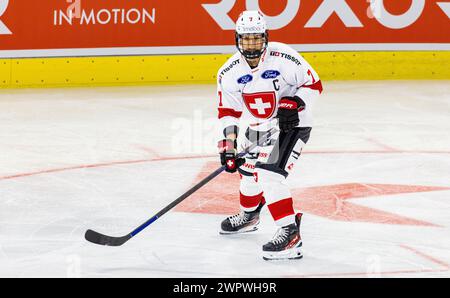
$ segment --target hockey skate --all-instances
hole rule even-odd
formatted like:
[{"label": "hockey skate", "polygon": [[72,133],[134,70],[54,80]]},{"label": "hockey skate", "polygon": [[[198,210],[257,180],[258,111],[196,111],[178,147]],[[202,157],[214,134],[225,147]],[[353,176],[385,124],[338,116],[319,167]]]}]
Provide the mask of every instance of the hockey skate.
[{"label": "hockey skate", "polygon": [[300,225],[301,221],[302,213],[298,213],[295,217],[295,223],[284,227],[279,228],[273,239],[263,246],[263,260],[274,260],[295,259],[299,259],[303,257],[301,250],[302,242],[300,234]]},{"label": "hockey skate", "polygon": [[222,221],[221,226],[221,230],[219,233],[223,235],[228,234],[234,234],[248,232],[256,231],[258,229],[259,219],[259,215],[261,210],[265,203],[266,202],[261,202],[255,211],[249,212],[242,211],[238,214],[229,217]]}]

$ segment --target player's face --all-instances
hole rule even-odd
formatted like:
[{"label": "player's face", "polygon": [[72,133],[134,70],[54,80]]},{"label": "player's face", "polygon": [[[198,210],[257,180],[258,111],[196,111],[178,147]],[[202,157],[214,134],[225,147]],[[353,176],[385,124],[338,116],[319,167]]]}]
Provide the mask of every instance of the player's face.
[{"label": "player's face", "polygon": [[249,51],[262,50],[264,46],[265,42],[265,39],[264,34],[243,34],[240,39],[241,47],[244,51]]}]

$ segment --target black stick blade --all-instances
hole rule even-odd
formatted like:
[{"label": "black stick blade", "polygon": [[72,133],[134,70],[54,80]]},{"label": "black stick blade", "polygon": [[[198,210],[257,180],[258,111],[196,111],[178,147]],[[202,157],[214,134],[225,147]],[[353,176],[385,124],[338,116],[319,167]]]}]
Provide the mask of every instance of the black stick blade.
[{"label": "black stick blade", "polygon": [[90,242],[100,245],[113,246],[120,246],[130,239],[131,239],[132,236],[130,234],[122,237],[113,237],[101,234],[92,230],[87,230],[85,234],[85,239]]}]

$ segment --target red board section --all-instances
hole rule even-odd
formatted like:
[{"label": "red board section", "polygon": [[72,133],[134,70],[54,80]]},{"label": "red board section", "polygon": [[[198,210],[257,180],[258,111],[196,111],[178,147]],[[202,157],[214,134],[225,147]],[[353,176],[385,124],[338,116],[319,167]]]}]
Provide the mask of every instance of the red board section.
[{"label": "red board section", "polygon": [[[149,47],[234,45],[234,22],[249,1],[239,0],[234,1],[202,0],[176,1],[156,0],[42,0],[38,1],[20,0],[0,0],[0,50],[93,48],[110,47]],[[272,40],[293,44],[366,43],[450,43],[450,25],[449,18],[437,0],[418,0],[404,1],[390,0],[378,1],[378,5],[371,7],[369,1],[353,0],[313,0],[307,1],[293,0],[285,1],[257,1],[258,7],[269,19]],[[228,7],[228,2],[234,5]],[[70,20],[70,10],[73,16]]]}]

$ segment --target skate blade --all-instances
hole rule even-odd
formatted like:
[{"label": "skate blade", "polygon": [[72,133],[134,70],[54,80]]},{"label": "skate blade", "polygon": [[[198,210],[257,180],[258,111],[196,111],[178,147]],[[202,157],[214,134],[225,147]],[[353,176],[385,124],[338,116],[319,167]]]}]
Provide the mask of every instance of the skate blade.
[{"label": "skate blade", "polygon": [[295,247],[297,248],[292,248],[288,250],[277,252],[263,252],[263,259],[267,261],[278,260],[291,260],[304,258],[300,247]]},{"label": "skate blade", "polygon": [[220,230],[219,233],[220,235],[224,235],[239,234],[252,232],[258,230],[258,227],[256,226],[252,226],[254,227],[245,228],[238,231],[226,231]]}]

